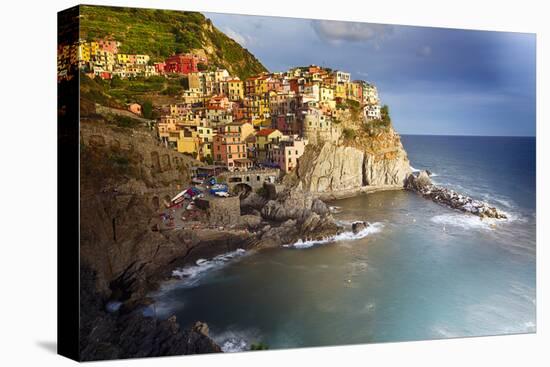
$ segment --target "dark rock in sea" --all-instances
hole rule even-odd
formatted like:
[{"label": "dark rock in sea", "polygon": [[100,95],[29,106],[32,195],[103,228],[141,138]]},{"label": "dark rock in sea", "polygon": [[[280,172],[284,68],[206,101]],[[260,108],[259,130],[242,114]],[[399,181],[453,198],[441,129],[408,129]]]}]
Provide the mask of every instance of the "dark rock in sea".
[{"label": "dark rock in sea", "polygon": [[357,221],[352,223],[352,231],[355,235],[368,227],[368,223],[364,221]]}]

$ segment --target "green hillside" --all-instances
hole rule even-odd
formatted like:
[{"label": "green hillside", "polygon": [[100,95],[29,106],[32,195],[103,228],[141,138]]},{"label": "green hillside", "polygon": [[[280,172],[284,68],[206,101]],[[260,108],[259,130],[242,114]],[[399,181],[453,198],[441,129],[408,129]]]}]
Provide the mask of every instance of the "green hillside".
[{"label": "green hillside", "polygon": [[126,53],[137,53],[150,55],[155,62],[175,53],[182,53],[192,51],[203,53],[209,58],[211,65],[226,68],[232,75],[236,75],[244,79],[251,75],[266,71],[265,67],[247,50],[213,26],[212,22],[201,13],[164,10],[93,6],[85,5],[80,7],[81,22],[80,37],[89,40],[111,37],[123,43],[119,51]]}]

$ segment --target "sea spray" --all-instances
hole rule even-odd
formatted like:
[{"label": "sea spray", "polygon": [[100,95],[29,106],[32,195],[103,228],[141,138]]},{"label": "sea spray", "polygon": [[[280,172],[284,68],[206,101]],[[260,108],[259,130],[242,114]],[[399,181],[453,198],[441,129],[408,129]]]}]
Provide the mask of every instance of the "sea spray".
[{"label": "sea spray", "polygon": [[172,273],[173,276],[184,281],[183,283],[179,283],[178,286],[195,286],[203,277],[208,272],[219,269],[226,265],[230,262],[245,255],[246,251],[243,249],[237,249],[237,250],[216,256],[210,260],[204,259],[198,259],[195,264],[176,269]]},{"label": "sea spray", "polygon": [[377,233],[381,231],[384,225],[380,222],[376,222],[371,224],[371,223],[365,228],[357,233],[353,233],[353,231],[346,231],[333,236],[317,240],[306,240],[300,239],[293,244],[289,244],[283,245],[283,247],[290,248],[302,249],[309,248],[313,246],[337,242],[342,241],[351,241],[361,239],[371,234]]}]

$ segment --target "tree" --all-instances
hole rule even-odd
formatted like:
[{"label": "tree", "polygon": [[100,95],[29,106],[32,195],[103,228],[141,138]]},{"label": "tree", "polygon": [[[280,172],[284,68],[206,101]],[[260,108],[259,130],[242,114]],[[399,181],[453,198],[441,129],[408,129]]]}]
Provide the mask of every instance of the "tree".
[{"label": "tree", "polygon": [[146,119],[150,119],[152,118],[153,108],[152,102],[149,100],[147,100],[143,103],[142,107],[142,111],[143,115]]},{"label": "tree", "polygon": [[381,116],[383,121],[387,122],[391,122],[390,116],[389,113],[389,109],[388,105],[383,105],[381,108]]},{"label": "tree", "polygon": [[197,65],[198,70],[201,71],[206,71],[208,69],[208,65],[199,62]]}]

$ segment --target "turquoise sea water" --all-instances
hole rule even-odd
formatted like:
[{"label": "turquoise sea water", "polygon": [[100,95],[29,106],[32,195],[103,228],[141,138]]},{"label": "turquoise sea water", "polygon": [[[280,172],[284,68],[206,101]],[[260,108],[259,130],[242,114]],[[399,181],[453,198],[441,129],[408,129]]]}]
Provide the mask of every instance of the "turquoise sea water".
[{"label": "turquoise sea water", "polygon": [[182,327],[189,327],[196,319],[207,322],[214,338],[227,352],[247,349],[251,343],[263,342],[273,349],[280,348],[414,340],[530,332],[535,331],[535,227],[536,217],[535,182],[535,138],[517,138],[402,136],[413,168],[432,170],[435,182],[490,202],[509,214],[512,219],[502,222],[486,222],[439,205],[409,192],[383,192],[329,203],[343,208],[336,218],[341,221],[367,220],[374,225],[360,236],[340,236],[339,241],[322,244],[284,247],[256,253],[238,251],[179,270],[184,279],[166,283],[156,295],[155,311],[161,318],[175,313]]}]

